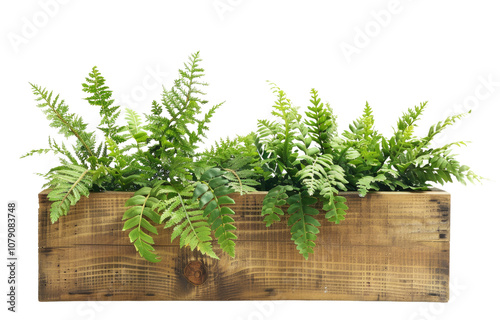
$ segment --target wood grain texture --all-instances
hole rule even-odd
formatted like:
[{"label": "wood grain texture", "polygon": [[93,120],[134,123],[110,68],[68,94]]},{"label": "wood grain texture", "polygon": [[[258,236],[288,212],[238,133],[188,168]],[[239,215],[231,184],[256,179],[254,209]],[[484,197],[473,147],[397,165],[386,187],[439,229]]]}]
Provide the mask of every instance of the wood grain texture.
[{"label": "wood grain texture", "polygon": [[[349,208],[345,221],[337,225],[320,218],[321,225],[314,254],[306,261],[297,251],[290,238],[290,232],[284,220],[266,229],[260,213],[264,191],[242,196],[233,193],[236,203],[233,207],[237,229],[236,255],[234,259],[216,250],[221,259],[214,260],[170,242],[170,232],[160,227],[155,246],[163,261],[157,263],[150,263],[139,257],[128,238],[128,233],[121,231],[123,223],[121,219],[125,210],[124,203],[133,193],[117,192],[91,193],[89,198],[82,198],[69,214],[54,224],[50,224],[49,213],[50,205],[46,191],[39,194],[39,301],[104,300],[274,300],[280,299],[303,300],[374,300],[397,301],[428,301],[447,302],[449,295],[450,194],[442,191],[410,192],[374,192],[361,199],[356,193],[348,192],[341,194],[346,197]],[[183,275],[190,261],[200,261],[206,269],[206,281],[200,285],[194,285]]]}]

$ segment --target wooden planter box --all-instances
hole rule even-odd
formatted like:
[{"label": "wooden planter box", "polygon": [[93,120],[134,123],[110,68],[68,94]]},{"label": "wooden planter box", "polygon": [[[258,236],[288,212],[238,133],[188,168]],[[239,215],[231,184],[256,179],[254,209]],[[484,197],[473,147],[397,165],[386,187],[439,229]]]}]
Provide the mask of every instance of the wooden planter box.
[{"label": "wooden planter box", "polygon": [[163,261],[151,264],[140,257],[128,238],[128,233],[122,231],[122,216],[125,210],[124,203],[133,194],[122,192],[92,193],[89,198],[82,198],[69,214],[54,224],[50,224],[49,213],[50,204],[46,191],[39,193],[39,301],[103,300],[271,300],[280,299],[303,300],[355,300],[430,301],[447,302],[449,297],[449,258],[450,194],[437,190],[422,192],[374,192],[361,199],[355,192],[343,193],[350,208],[345,221],[337,225],[320,218],[321,226],[314,253],[307,262],[297,251],[290,238],[290,233],[285,220],[266,229],[261,216],[261,205],[265,192],[234,196],[235,224],[237,228],[236,259],[215,250],[222,260],[214,260],[170,242],[170,232],[160,227],[155,246]]}]

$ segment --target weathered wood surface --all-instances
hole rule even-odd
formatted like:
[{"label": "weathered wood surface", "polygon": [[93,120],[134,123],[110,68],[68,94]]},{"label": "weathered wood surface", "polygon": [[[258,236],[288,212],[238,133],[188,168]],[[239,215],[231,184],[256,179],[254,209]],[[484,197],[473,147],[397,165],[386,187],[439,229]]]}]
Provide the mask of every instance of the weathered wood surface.
[{"label": "weathered wood surface", "polygon": [[[244,196],[234,195],[235,224],[237,228],[236,259],[215,250],[222,260],[215,260],[178,246],[178,242],[170,243],[170,232],[160,227],[155,246],[163,261],[151,264],[139,257],[122,228],[123,203],[133,194],[121,192],[92,193],[89,199],[84,198],[55,224],[50,224],[49,213],[50,203],[45,192],[39,193],[39,301],[101,300],[272,300],[276,299],[315,300],[449,301],[449,257],[450,195],[442,191],[421,192],[375,192],[361,198],[355,193],[344,193],[349,209],[345,222],[335,225],[322,218],[315,251],[306,262],[296,249],[284,220],[266,229],[260,214],[260,205],[265,194],[261,192]],[[185,271],[195,276],[196,271],[185,267],[192,261],[202,261],[207,280],[201,285],[193,285],[184,275]]]}]

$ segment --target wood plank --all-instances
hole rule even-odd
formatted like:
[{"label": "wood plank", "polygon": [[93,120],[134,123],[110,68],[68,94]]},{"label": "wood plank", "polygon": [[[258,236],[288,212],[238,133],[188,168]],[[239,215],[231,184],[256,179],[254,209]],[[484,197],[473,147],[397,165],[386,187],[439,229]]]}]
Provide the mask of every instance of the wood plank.
[{"label": "wood plank", "polygon": [[[244,196],[234,195],[235,224],[237,228],[236,258],[231,258],[217,250],[221,260],[212,259],[178,246],[178,242],[170,243],[170,231],[161,229],[155,240],[158,252],[162,258],[161,263],[149,263],[138,256],[128,239],[127,233],[121,231],[125,200],[133,194],[116,192],[92,193],[89,199],[83,199],[55,224],[51,224],[48,213],[50,206],[44,191],[39,196],[39,301],[95,300],[233,300],[278,299],[424,301],[447,301],[449,276],[449,228],[450,194],[440,191],[420,192],[375,192],[361,198],[355,193],[344,193],[350,208],[346,220],[337,226],[323,219],[314,254],[307,261],[295,250],[285,220],[266,229],[260,214],[260,205],[265,194],[261,192]],[[195,286],[183,276],[186,265],[194,260],[203,261],[208,276],[205,283]]]}]

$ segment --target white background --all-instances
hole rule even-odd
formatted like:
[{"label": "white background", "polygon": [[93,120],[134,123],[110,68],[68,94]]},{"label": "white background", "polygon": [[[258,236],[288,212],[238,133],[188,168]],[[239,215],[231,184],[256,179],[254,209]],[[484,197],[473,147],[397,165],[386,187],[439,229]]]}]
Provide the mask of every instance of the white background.
[{"label": "white background", "polygon": [[[500,8],[497,1],[374,0],[370,1],[210,0],[200,1],[39,1],[3,1],[0,8],[1,88],[1,206],[4,212],[8,200],[18,200],[19,289],[18,314],[6,313],[6,267],[0,268],[0,307],[2,318],[77,319],[133,318],[264,319],[320,318],[331,319],[498,319],[499,280],[498,263],[498,230],[500,223],[498,204],[498,132],[500,92]],[[190,54],[200,49],[210,86],[208,98],[213,103],[226,101],[213,119],[207,144],[227,135],[243,134],[256,129],[256,119],[268,117],[273,98],[265,81],[272,80],[283,88],[296,105],[306,106],[311,87],[318,89],[323,99],[331,102],[342,129],[360,114],[366,100],[374,108],[378,129],[389,135],[399,115],[409,107],[428,100],[430,104],[417,132],[424,134],[429,126],[451,114],[473,109],[472,114],[440,138],[439,143],[460,140],[472,141],[468,147],[458,150],[461,160],[489,179],[480,186],[447,185],[442,188],[452,193],[451,272],[451,300],[448,304],[372,302],[288,302],[277,304],[246,302],[191,302],[41,303],[37,301],[37,195],[44,181],[34,172],[45,172],[57,163],[53,156],[43,156],[20,160],[19,156],[31,149],[47,147],[47,135],[56,136],[34,101],[28,82],[40,84],[60,93],[74,111],[84,115],[86,121],[96,125],[98,111],[82,101],[81,83],[93,66],[97,65],[122,105],[146,113],[152,100],[160,97],[160,83],[169,87],[178,69]],[[1,257],[6,253],[6,218],[0,218]]]}]

